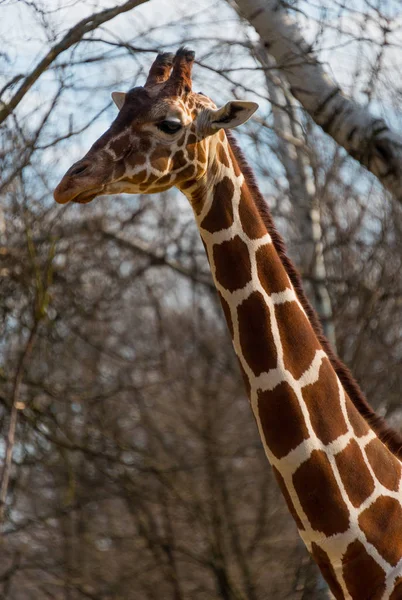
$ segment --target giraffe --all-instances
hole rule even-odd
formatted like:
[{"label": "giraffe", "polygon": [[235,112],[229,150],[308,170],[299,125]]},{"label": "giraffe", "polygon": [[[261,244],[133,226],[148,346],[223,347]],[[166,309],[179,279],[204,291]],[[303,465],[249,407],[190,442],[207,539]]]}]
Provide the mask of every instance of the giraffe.
[{"label": "giraffe", "polygon": [[334,354],[323,336],[316,315],[305,297],[298,274],[290,260],[254,178],[230,130],[248,120],[257,108],[254,102],[231,101],[219,109],[206,95],[192,91],[192,68],[195,53],[182,47],[176,54],[160,53],[152,64],[145,86],[111,94],[120,112],[109,129],[95,143],[86,155],[69,169],[55,190],[54,197],[58,203],[87,203],[99,195],[121,193],[156,193],[175,186],[186,195],[193,210],[244,379],[253,412],[266,454],[303,541],[316,562],[336,599],[402,600],[402,441],[372,410],[347,369]]}]

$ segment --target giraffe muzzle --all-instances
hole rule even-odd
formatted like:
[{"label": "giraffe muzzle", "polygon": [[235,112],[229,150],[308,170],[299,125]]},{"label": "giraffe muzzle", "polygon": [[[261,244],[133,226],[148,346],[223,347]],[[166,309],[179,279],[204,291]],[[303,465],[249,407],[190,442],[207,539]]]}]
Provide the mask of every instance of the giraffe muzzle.
[{"label": "giraffe muzzle", "polygon": [[100,185],[93,173],[91,175],[92,165],[90,161],[85,159],[77,162],[68,170],[54,191],[54,198],[57,203],[62,204],[67,204],[68,202],[87,203],[94,199],[100,193],[104,187],[103,183]]}]

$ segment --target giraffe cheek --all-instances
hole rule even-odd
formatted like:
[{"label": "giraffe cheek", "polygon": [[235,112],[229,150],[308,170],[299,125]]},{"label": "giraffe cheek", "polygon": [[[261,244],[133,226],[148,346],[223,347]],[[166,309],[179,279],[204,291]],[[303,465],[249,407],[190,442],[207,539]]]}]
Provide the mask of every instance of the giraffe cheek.
[{"label": "giraffe cheek", "polygon": [[119,162],[115,164],[113,175],[114,180],[119,179],[125,174],[126,168],[124,161],[119,161]]},{"label": "giraffe cheek", "polygon": [[142,184],[146,181],[148,175],[147,170],[144,169],[137,173],[132,177],[131,176],[130,180],[132,183],[137,185]]},{"label": "giraffe cheek", "polygon": [[177,183],[185,181],[194,178],[197,172],[195,165],[190,165],[186,166],[183,170],[179,171],[177,175]]},{"label": "giraffe cheek", "polygon": [[165,173],[168,171],[170,154],[168,148],[163,147],[161,148],[157,148],[152,154],[150,158],[151,165],[154,169],[160,173]]},{"label": "giraffe cheek", "polygon": [[168,160],[163,158],[159,158],[156,160],[151,161],[151,165],[152,167],[159,175],[160,176],[167,173],[169,164]]},{"label": "giraffe cheek", "polygon": [[187,161],[185,157],[184,153],[182,150],[178,150],[174,156],[173,161],[173,171],[176,171],[182,168],[186,165]]},{"label": "giraffe cheek", "polygon": [[206,147],[205,140],[204,140],[197,145],[197,158],[198,162],[205,164],[206,164],[207,160]]},{"label": "giraffe cheek", "polygon": [[130,145],[130,138],[129,134],[124,134],[113,139],[109,142],[108,147],[109,151],[111,151],[116,160],[120,158],[125,154],[127,149]]}]

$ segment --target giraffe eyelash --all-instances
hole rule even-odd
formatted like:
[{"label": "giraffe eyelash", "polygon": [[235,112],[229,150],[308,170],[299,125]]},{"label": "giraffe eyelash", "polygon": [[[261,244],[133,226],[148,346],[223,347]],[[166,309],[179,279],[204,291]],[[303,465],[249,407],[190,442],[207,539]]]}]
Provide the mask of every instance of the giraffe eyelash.
[{"label": "giraffe eyelash", "polygon": [[182,127],[182,123],[178,120],[174,119],[175,120],[171,119],[172,120],[167,119],[160,122],[155,125],[159,128],[157,129],[159,129],[165,133],[169,134],[173,134],[178,132]]}]

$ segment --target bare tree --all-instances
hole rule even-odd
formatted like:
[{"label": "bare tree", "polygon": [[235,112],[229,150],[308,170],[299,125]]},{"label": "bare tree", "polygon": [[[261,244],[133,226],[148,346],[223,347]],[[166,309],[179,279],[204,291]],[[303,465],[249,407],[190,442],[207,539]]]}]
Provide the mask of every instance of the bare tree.
[{"label": "bare tree", "polygon": [[[225,2],[183,8],[177,4],[165,19],[156,0],[125,14],[126,27],[109,20],[64,50],[46,67],[1,125],[0,198],[5,223],[0,233],[0,431],[6,441],[14,407],[18,409],[4,508],[0,594],[7,600],[38,598],[158,600],[163,598],[248,600],[321,598],[324,591],[311,566],[265,461],[220,310],[190,208],[173,192],[158,196],[102,198],[87,207],[56,208],[51,198],[52,187],[66,164],[94,141],[116,115],[109,103],[110,91],[142,84],[143,66],[158,48],[170,50],[181,44],[195,45],[199,59],[194,77],[200,89],[221,103],[233,95],[258,100],[262,106],[255,120],[238,137],[257,174],[266,199],[302,271],[313,301],[315,286],[324,284],[330,299],[339,355],[350,365],[372,402],[399,429],[402,424],[400,406],[401,372],[401,208],[390,201],[375,180],[320,130],[300,108],[278,63],[255,61],[255,40],[248,39],[250,30]],[[42,57],[64,37],[53,3],[17,3],[29,15],[32,38],[43,40]],[[0,88],[25,69],[11,60],[5,69]],[[4,90],[3,99],[9,103],[25,80],[19,79]],[[385,92],[368,64],[365,75],[372,83],[373,95]],[[9,27],[1,46],[11,53],[14,28]],[[321,232],[312,229],[311,210],[318,208]],[[31,330],[37,331],[29,356],[23,359]],[[326,270],[320,275],[314,263],[317,248]],[[385,59],[376,70],[385,76],[389,65]],[[397,98],[397,79],[388,84]],[[59,6],[75,7],[74,1],[63,0]],[[331,29],[323,16],[322,30]],[[358,42],[372,48],[370,39]]]},{"label": "bare tree", "polygon": [[[324,70],[312,47],[304,39],[297,24],[282,0],[236,0],[237,7],[259,34],[265,49],[271,54],[277,65],[285,75],[289,83],[292,93],[318,125],[327,133],[351,155],[375,175],[397,200],[402,201],[402,176],[400,167],[402,154],[402,137],[391,129],[384,120],[371,114],[365,107],[361,106],[345,95],[339,87]],[[384,44],[388,44],[387,37],[392,31],[391,21],[384,16]]]},{"label": "bare tree", "polygon": [[298,243],[303,249],[302,257],[298,260],[302,275],[311,286],[310,295],[323,327],[324,332],[334,349],[336,349],[336,338],[331,301],[326,284],[327,277],[323,252],[320,200],[316,192],[316,188],[305,142],[300,125],[297,120],[295,103],[280,72],[272,69],[275,65],[263,47],[258,49],[257,53],[263,65],[267,67],[265,74],[267,89],[272,105],[272,110],[275,129],[278,136],[278,150],[289,184],[289,194],[291,198],[295,218],[297,223]]},{"label": "bare tree", "polygon": [[0,125],[12,112],[18,105],[37,80],[52,64],[61,54],[77,43],[88,33],[96,29],[120,14],[130,11],[135,7],[142,4],[148,0],[129,0],[121,5],[93,14],[89,17],[84,19],[71,28],[63,38],[55,45],[51,48],[45,56],[34,68],[29,74],[25,75],[20,74],[16,75],[9,81],[5,83],[0,91],[0,99],[5,92],[19,82],[17,92],[13,93],[9,101],[3,104],[0,109]]}]

